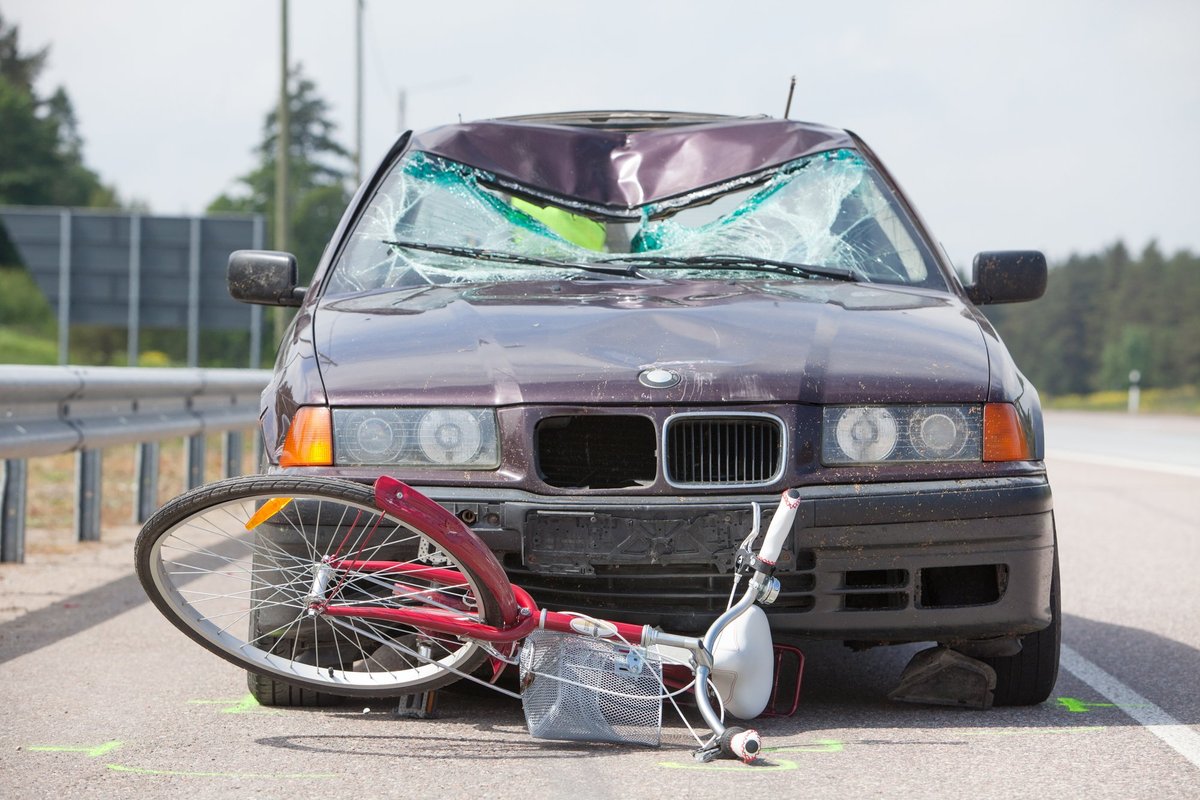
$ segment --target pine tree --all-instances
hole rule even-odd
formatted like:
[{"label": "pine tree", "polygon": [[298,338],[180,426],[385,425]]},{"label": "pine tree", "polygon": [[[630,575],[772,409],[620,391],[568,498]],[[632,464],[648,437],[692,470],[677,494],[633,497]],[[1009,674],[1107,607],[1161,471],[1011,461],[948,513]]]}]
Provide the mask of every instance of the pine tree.
[{"label": "pine tree", "polygon": [[[310,276],[350,198],[346,185],[352,168],[350,153],[334,138],[336,126],[329,118],[329,104],[319,96],[314,82],[303,75],[298,65],[289,76],[289,182],[290,228],[288,238],[305,280]],[[265,214],[268,226],[268,241],[274,240],[275,178],[277,166],[278,112],[274,108],[266,115],[261,141],[253,150],[258,160],[257,168],[236,180],[241,192],[221,195],[209,205],[209,212],[251,212]]]},{"label": "pine tree", "polygon": [[59,87],[46,98],[38,97],[36,84],[48,60],[49,48],[45,47],[33,53],[22,53],[18,27],[9,25],[0,16],[0,132],[0,204],[22,205],[119,206],[115,190],[103,185],[96,173],[84,165],[82,139],[73,106],[64,88]]}]

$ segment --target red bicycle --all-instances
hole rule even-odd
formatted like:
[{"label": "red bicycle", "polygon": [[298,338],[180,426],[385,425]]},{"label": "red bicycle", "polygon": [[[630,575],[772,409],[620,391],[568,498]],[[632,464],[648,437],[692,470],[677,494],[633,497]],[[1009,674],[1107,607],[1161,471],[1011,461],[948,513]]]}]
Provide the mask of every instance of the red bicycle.
[{"label": "red bicycle", "polygon": [[[700,761],[722,755],[752,762],[762,747],[757,731],[724,725],[724,712],[746,720],[759,716],[771,699],[775,661],[767,618],[758,604],[772,602],[779,589],[772,571],[799,504],[797,491],[785,492],[756,554],[751,548],[759,533],[759,508],[739,555],[729,606],[702,637],[694,637],[562,611],[541,610],[525,590],[511,584],[493,553],[467,526],[440,505],[391,477],[380,477],[373,487],[337,479],[287,476],[251,476],[218,482],[187,492],[162,507],[143,527],[136,544],[137,576],[154,604],[173,624],[202,646],[257,675],[312,690],[343,696],[390,697],[419,694],[463,678],[492,685],[507,665],[519,665],[521,689],[520,696],[531,733],[542,738],[658,744],[663,700],[690,690],[710,733],[698,739]],[[663,672],[673,664],[687,667],[692,679],[679,689],[667,690]],[[743,577],[749,580],[740,598],[736,592]]]}]

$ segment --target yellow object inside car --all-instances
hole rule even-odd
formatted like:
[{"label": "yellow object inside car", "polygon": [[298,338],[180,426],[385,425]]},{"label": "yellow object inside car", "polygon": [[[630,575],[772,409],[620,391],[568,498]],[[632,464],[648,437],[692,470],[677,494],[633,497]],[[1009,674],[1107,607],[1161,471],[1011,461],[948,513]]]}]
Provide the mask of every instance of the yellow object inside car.
[{"label": "yellow object inside car", "polygon": [[511,201],[514,208],[537,220],[564,239],[581,247],[597,251],[603,251],[605,242],[605,228],[602,224],[583,216],[575,214],[555,206],[542,207],[515,197]]}]

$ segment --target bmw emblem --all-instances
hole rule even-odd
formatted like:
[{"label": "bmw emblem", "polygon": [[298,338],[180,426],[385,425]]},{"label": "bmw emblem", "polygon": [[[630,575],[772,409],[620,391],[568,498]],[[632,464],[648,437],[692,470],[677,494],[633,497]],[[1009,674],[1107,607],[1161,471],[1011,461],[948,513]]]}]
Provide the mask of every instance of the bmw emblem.
[{"label": "bmw emblem", "polygon": [[643,385],[649,388],[662,389],[670,388],[678,384],[681,379],[679,374],[671,370],[656,367],[643,370],[639,375],[639,382]]}]

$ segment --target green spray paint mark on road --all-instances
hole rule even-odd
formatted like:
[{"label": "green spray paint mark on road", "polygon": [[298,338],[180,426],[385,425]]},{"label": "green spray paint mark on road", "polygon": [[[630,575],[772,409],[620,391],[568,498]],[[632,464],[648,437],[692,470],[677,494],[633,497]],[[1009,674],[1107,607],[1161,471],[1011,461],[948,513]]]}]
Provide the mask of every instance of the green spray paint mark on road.
[{"label": "green spray paint mark on road", "polygon": [[1122,708],[1145,707],[1141,705],[1084,702],[1074,698],[1068,697],[1059,697],[1056,702],[1068,711],[1074,713],[1086,713],[1095,708]]},{"label": "green spray paint mark on road", "polygon": [[188,704],[201,705],[221,705],[226,707],[221,709],[221,713],[236,714],[256,713],[271,714],[277,714],[282,712],[272,709],[262,707],[251,694],[247,694],[243,697],[238,699],[216,699],[212,700],[200,699],[189,700]]},{"label": "green spray paint mark on road", "polygon": [[706,763],[692,762],[688,763],[674,762],[659,762],[657,766],[675,769],[687,769],[709,771],[748,771],[752,772],[775,771],[787,771],[799,769],[795,762],[780,759],[764,764],[754,764],[748,765],[737,762],[712,762]]},{"label": "green spray paint mark on road", "polygon": [[194,771],[142,768],[116,764],[106,764],[105,767],[111,771],[148,776],[197,777],[210,778],[261,779],[329,779],[340,777],[335,773],[248,773],[242,772]]},{"label": "green spray paint mark on road", "polygon": [[[162,769],[143,768],[113,763],[104,764],[107,770],[118,772],[150,776],[162,776],[255,779],[329,779],[339,777],[336,773],[274,773],[208,772]],[[82,753],[91,759],[112,752],[123,745],[122,741],[113,740],[94,746],[50,745],[33,745],[25,749],[32,752]]]},{"label": "green spray paint mark on road", "polygon": [[114,740],[95,746],[41,745],[30,746],[26,749],[33,752],[72,752],[83,753],[90,758],[94,758],[119,748],[123,742]]}]

